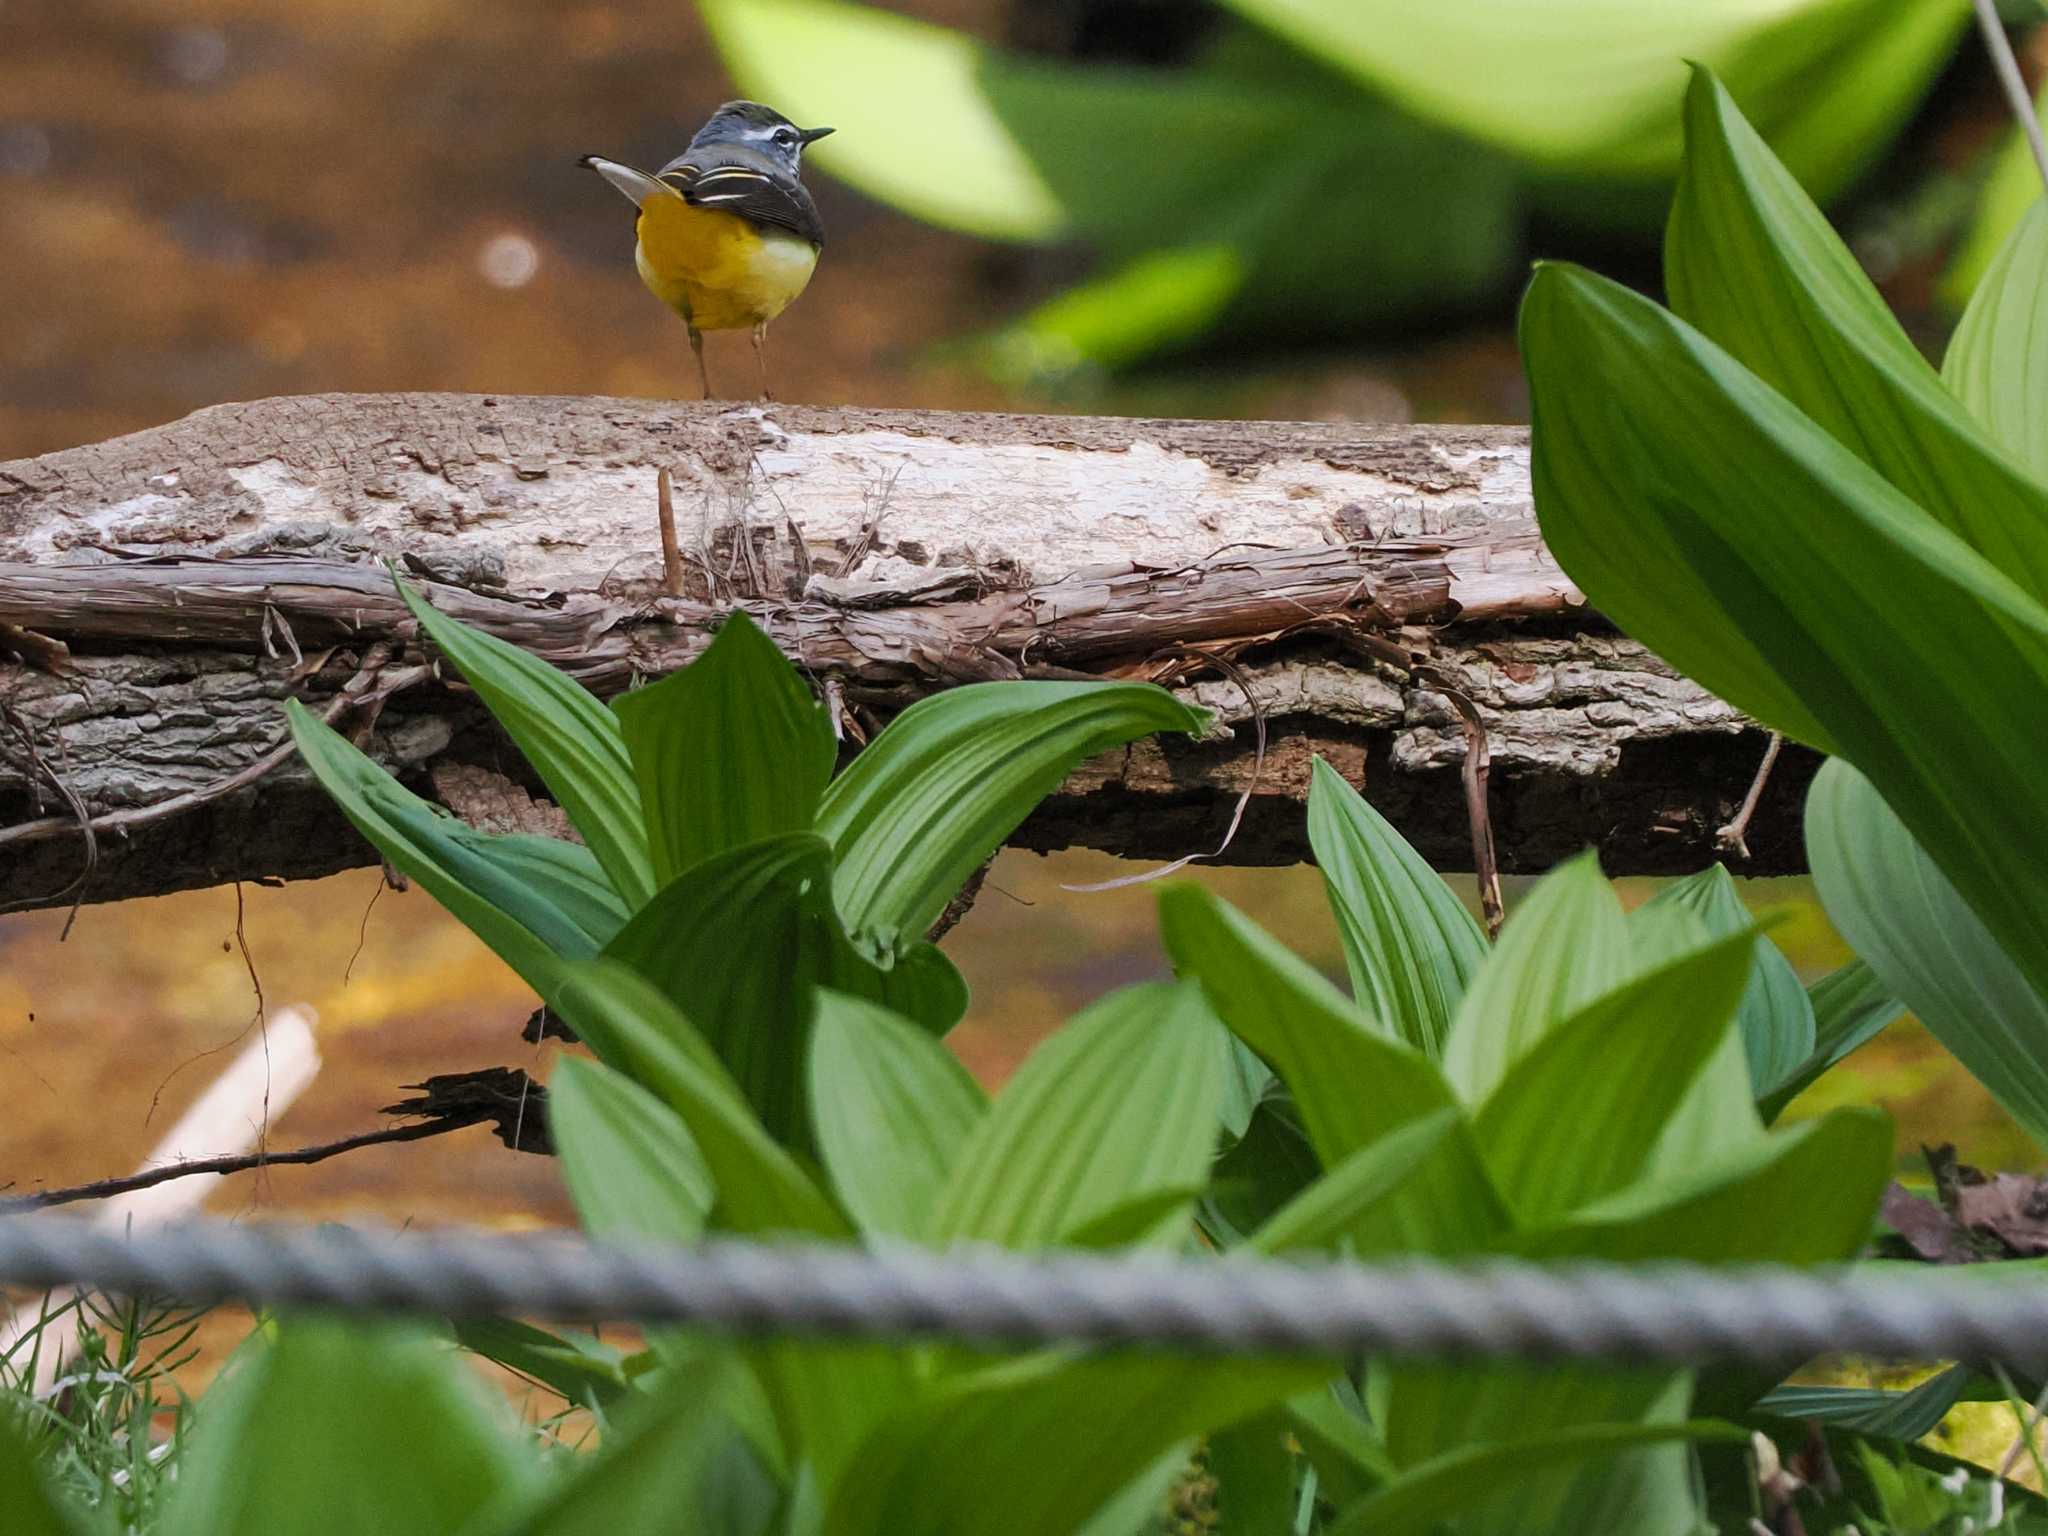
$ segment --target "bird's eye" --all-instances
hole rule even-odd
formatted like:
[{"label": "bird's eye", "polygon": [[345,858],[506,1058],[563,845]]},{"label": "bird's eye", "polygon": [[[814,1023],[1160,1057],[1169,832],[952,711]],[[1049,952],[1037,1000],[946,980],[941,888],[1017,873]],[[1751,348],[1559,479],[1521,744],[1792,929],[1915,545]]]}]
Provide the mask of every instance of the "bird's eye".
[{"label": "bird's eye", "polygon": [[796,135],[793,130],[786,127],[776,130],[773,138],[777,144],[786,147],[792,145],[796,142]]}]

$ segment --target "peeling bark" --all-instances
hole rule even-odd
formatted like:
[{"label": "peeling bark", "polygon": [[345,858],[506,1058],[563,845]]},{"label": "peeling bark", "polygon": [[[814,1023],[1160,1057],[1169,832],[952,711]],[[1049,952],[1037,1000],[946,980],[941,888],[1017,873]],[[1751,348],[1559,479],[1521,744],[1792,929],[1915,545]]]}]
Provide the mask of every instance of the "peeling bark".
[{"label": "peeling bark", "polygon": [[[417,788],[459,804],[477,785],[533,784],[467,693],[431,681],[381,561],[397,560],[444,610],[534,650],[603,694],[673,669],[701,648],[724,611],[744,606],[799,663],[872,719],[949,682],[1028,675],[1151,675],[1170,647],[1208,647],[1237,663],[1183,690],[1218,714],[1210,741],[1146,743],[1085,766],[1017,835],[1025,847],[1093,846],[1153,858],[1214,845],[1251,773],[1251,690],[1271,736],[1265,770],[1230,859],[1287,862],[1305,854],[1301,803],[1313,754],[1329,756],[1443,868],[1468,866],[1471,845],[1458,776],[1466,741],[1444,687],[1476,704],[1491,748],[1494,827],[1503,870],[1532,871],[1591,841],[1615,872],[1698,868],[1751,782],[1765,735],[1588,613],[1535,534],[1520,429],[1104,420],[566,399],[413,395],[304,397],[214,408],[167,427],[0,467],[0,654],[0,796],[0,901],[54,893],[77,873],[83,850],[51,788],[54,774],[95,813],[125,812],[133,826],[104,832],[88,899],[334,870],[373,858],[290,760],[233,795],[155,820],[147,808],[216,783],[277,745],[285,696],[324,708],[344,685],[386,693],[367,745]],[[1796,816],[1812,759],[1788,751],[1749,827],[1750,872],[1801,868]],[[683,596],[666,596],[654,481],[673,474]],[[374,646],[392,652],[377,683],[358,674]]]}]

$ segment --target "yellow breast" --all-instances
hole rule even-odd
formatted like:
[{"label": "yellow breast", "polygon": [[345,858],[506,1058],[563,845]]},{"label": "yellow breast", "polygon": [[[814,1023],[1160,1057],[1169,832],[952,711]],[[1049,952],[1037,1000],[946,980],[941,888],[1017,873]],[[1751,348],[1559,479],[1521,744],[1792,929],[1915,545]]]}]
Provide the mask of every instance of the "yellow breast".
[{"label": "yellow breast", "polygon": [[701,330],[745,328],[772,320],[805,289],[819,254],[805,239],[779,230],[762,230],[734,213],[694,206],[676,196],[649,198],[639,215],[636,266],[650,291]]}]

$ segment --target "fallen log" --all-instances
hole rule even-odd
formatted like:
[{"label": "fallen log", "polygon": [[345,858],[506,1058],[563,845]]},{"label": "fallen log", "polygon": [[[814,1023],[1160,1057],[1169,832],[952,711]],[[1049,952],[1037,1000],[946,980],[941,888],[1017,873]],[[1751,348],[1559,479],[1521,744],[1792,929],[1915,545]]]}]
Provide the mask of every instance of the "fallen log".
[{"label": "fallen log", "polygon": [[[743,607],[836,699],[856,736],[923,691],[971,679],[1084,675],[1155,676],[1217,712],[1211,740],[1146,743],[1086,765],[1016,835],[1023,847],[1082,845],[1151,858],[1215,846],[1243,790],[1254,790],[1227,860],[1288,863],[1306,853],[1301,804],[1313,755],[1328,756],[1442,868],[1470,867],[1460,703],[1477,714],[1490,753],[1493,830],[1503,870],[1533,871],[1590,842],[1615,873],[1680,871],[1708,863],[1764,752],[1764,734],[1592,614],[1543,548],[1533,523],[1522,429],[1125,420],[561,398],[398,395],[302,397],[217,407],[159,429],[0,466],[0,698],[0,902],[73,900],[95,826],[87,900],[336,870],[373,857],[281,748],[281,700],[293,695],[347,723],[416,788],[524,780],[521,765],[472,700],[423,654],[385,567],[393,561],[444,610],[533,650],[604,695],[687,662],[727,611]],[[1747,829],[1745,873],[1803,868],[1796,818],[1811,755],[1788,750]],[[672,542],[661,537],[656,480],[667,469],[675,486]]]}]

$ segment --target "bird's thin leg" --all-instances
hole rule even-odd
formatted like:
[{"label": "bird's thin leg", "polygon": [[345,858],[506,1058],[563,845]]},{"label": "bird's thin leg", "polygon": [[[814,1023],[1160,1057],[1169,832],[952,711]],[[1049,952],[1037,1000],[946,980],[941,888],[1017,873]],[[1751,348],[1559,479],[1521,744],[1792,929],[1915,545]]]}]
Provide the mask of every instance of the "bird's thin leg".
[{"label": "bird's thin leg", "polygon": [[760,383],[760,399],[771,402],[774,398],[769,386],[765,350],[766,322],[759,322],[752,329],[752,341],[757,360]]},{"label": "bird's thin leg", "polygon": [[693,324],[688,324],[689,341],[699,369],[703,398],[707,400],[711,399],[711,390],[705,358],[702,332]]}]

